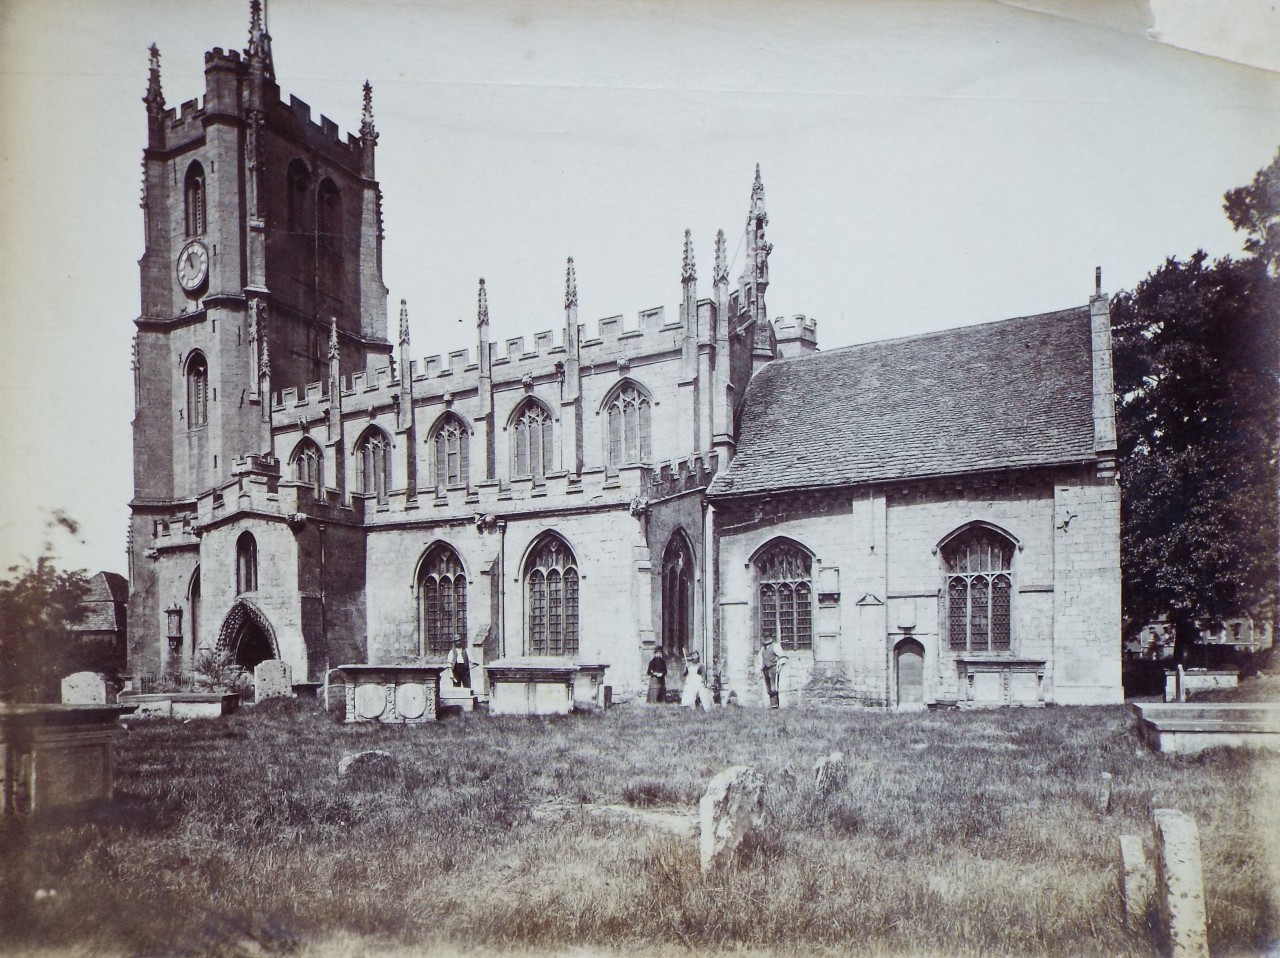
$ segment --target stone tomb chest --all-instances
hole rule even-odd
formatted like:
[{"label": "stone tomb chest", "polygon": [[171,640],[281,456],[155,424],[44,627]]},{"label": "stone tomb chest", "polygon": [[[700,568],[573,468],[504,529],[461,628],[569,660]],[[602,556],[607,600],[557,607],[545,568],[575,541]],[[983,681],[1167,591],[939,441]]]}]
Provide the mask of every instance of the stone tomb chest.
[{"label": "stone tomb chest", "polygon": [[114,740],[121,730],[116,719],[135,710],[130,706],[91,705],[0,705],[0,802],[5,813],[28,814],[47,809],[109,799],[113,790]]},{"label": "stone tomb chest", "polygon": [[332,670],[346,678],[346,722],[416,723],[436,720],[439,706],[440,678],[445,666],[399,665],[345,665]]},{"label": "stone tomb chest", "polygon": [[490,714],[523,715],[569,714],[575,706],[592,707],[603,703],[603,675],[608,666],[601,664],[581,664],[550,657],[504,658],[485,666],[490,686]]}]

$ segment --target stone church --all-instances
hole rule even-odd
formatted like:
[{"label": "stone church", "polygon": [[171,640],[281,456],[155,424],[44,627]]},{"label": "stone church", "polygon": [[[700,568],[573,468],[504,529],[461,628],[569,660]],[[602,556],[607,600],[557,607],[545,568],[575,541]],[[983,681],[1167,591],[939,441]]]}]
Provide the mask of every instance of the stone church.
[{"label": "stone church", "polygon": [[768,214],[759,169],[747,200],[744,271],[730,280],[724,232],[716,236],[709,283],[700,295],[693,243],[686,231],[676,304],[642,311],[636,321],[579,318],[573,259],[566,264],[563,327],[526,338],[495,335],[483,279],[478,284],[474,349],[419,360],[412,355],[405,303],[389,330],[372,92],[366,83],[359,135],[346,135],[295,97],[282,99],[258,0],[252,0],[248,48],[206,53],[204,98],[167,108],[154,46],[146,95],[145,235],[135,347],[134,490],[130,523],[129,670],[180,679],[209,651],[248,667],[275,657],[312,682],[339,664],[441,662],[459,637],[481,663],[545,660],[602,667],[615,700],[636,696],[654,647],[664,648],[678,678],[680,658],[698,650],[722,699],[764,702],[754,658],[766,634],[784,649],[783,698],[888,706],[1120,702],[1119,508],[1108,302],[1100,290],[1081,308],[821,352],[811,318],[769,318]]}]

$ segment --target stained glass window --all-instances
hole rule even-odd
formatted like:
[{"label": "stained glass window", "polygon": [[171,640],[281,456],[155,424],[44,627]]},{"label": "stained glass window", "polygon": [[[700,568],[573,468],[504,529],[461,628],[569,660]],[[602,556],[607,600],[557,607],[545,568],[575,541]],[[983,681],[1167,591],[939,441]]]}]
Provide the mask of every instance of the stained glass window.
[{"label": "stained glass window", "polygon": [[541,479],[554,469],[554,454],[551,417],[545,409],[535,402],[528,401],[514,420],[513,458],[512,477]]},{"label": "stained glass window", "polygon": [[469,434],[462,422],[454,416],[450,415],[443,421],[434,434],[436,485],[439,489],[466,485],[469,475]]},{"label": "stained glass window", "polygon": [[630,463],[648,462],[652,459],[651,444],[651,404],[649,398],[635,385],[627,383],[615,392],[607,406],[608,436],[608,465],[613,466]]},{"label": "stained glass window", "polygon": [[324,498],[323,453],[318,445],[310,439],[303,439],[296,448],[292,458],[295,479],[311,488],[313,494],[317,499]]},{"label": "stained glass window", "polygon": [[982,527],[974,527],[951,541],[942,549],[947,571],[947,623],[949,648],[958,651],[1008,651],[1011,647],[1011,611],[1013,543],[995,531]]},{"label": "stained glass window", "polygon": [[421,644],[424,654],[443,654],[449,652],[455,638],[467,638],[467,586],[465,573],[457,553],[447,545],[437,544],[423,561],[419,574]]},{"label": "stained glass window", "polygon": [[779,540],[757,559],[756,566],[758,584],[760,633],[762,641],[768,635],[778,641],[784,650],[812,649],[812,560],[808,553],[792,543]]},{"label": "stained glass window", "polygon": [[579,649],[578,619],[579,578],[574,557],[567,544],[554,535],[548,535],[534,551],[527,562],[526,575],[528,602],[528,654],[533,655],[574,655]]},{"label": "stained glass window", "polygon": [[357,446],[355,459],[356,473],[356,488],[363,494],[376,497],[379,503],[387,502],[390,483],[390,442],[385,433],[376,428],[371,428],[361,439]]}]

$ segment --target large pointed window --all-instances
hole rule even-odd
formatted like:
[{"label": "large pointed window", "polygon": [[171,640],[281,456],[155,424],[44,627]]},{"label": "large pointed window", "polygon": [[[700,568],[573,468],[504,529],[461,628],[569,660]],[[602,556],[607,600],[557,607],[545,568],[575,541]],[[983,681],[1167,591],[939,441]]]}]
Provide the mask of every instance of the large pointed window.
[{"label": "large pointed window", "polygon": [[664,554],[662,572],[662,648],[668,656],[681,656],[692,649],[694,606],[694,561],[692,551],[684,535],[678,532],[672,538]]},{"label": "large pointed window", "polygon": [[812,649],[812,559],[807,552],[794,543],[779,539],[755,560],[758,589],[760,638],[773,637],[785,651]]},{"label": "large pointed window", "polygon": [[445,654],[450,650],[455,639],[467,637],[467,587],[465,573],[456,551],[446,544],[438,543],[427,555],[421,565],[418,578],[419,606],[419,622],[422,650],[424,654]]},{"label": "large pointed window", "polygon": [[390,482],[390,441],[386,434],[376,427],[370,427],[357,443],[355,459],[356,479],[356,487],[363,495],[375,497],[380,504],[388,501]]},{"label": "large pointed window", "polygon": [[1013,541],[993,530],[982,526],[974,526],[948,541],[942,549],[946,572],[946,619],[949,648],[956,651],[985,652],[1009,651],[1011,647],[1011,614]]},{"label": "large pointed window", "polygon": [[466,486],[469,475],[469,433],[464,423],[456,416],[448,414],[441,421],[432,434],[431,444],[434,453],[435,485],[437,489]]},{"label": "large pointed window", "polygon": [[633,383],[625,382],[615,390],[605,407],[607,422],[607,461],[610,466],[651,461],[651,403],[649,397]]},{"label": "large pointed window", "polygon": [[208,420],[208,397],[209,387],[207,362],[203,354],[196,352],[188,359],[186,372],[187,394],[187,422],[189,429],[206,425]]},{"label": "large pointed window", "polygon": [[236,546],[236,588],[237,594],[247,592],[256,592],[258,588],[258,558],[255,538],[250,532],[246,531],[238,538]]},{"label": "large pointed window", "polygon": [[324,495],[324,480],[323,453],[318,444],[309,438],[304,438],[297,446],[291,458],[294,480],[309,486],[315,499],[322,499]]},{"label": "large pointed window", "polygon": [[565,542],[557,536],[548,534],[530,554],[525,571],[527,603],[526,609],[528,654],[557,656],[577,654],[579,646],[578,621],[579,576],[574,555]]},{"label": "large pointed window", "polygon": [[316,203],[316,229],[319,248],[326,250],[339,250],[342,229],[340,203],[340,195],[337,187],[332,180],[326,177],[319,184]]},{"label": "large pointed window", "polygon": [[287,168],[286,179],[286,219],[288,231],[292,233],[302,233],[307,231],[309,226],[309,205],[310,175],[305,163],[299,159],[294,159]]},{"label": "large pointed window", "polygon": [[554,455],[552,421],[551,415],[543,406],[532,400],[527,400],[513,419],[512,478],[529,478],[540,479],[553,470]]},{"label": "large pointed window", "polygon": [[203,166],[197,161],[193,161],[188,168],[184,182],[184,198],[185,234],[190,237],[206,233],[206,184]]}]

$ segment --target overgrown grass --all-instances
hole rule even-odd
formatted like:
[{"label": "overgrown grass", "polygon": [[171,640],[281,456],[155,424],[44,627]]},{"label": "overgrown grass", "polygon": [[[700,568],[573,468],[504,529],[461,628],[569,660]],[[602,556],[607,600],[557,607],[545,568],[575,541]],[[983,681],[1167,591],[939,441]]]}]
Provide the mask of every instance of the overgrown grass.
[{"label": "overgrown grass", "polygon": [[[1150,812],[1165,805],[1189,812],[1200,825],[1213,954],[1255,954],[1279,937],[1280,756],[1221,751],[1190,759],[1153,755],[1137,745],[1128,713],[1119,708],[898,715],[868,712],[721,710],[707,716],[676,708],[618,707],[605,714],[531,720],[470,716],[419,727],[343,726],[303,703],[279,701],[221,720],[135,723],[119,748],[115,802],[73,819],[42,818],[0,825],[0,928],[11,949],[147,955],[308,954],[331,947],[348,954],[511,950],[678,954],[689,950],[771,954],[1155,955],[1147,939],[1122,927],[1117,886],[1118,836],[1133,832],[1150,845]],[[694,808],[709,778],[730,764],[754,764],[767,779],[768,828],[745,843],[733,872],[703,879],[695,842],[580,812],[549,820],[532,814],[546,800]],[[337,780],[336,765],[347,750],[383,748],[400,757],[400,774]],[[838,748],[848,757],[849,781],[824,797],[811,781],[814,760]]]}]

